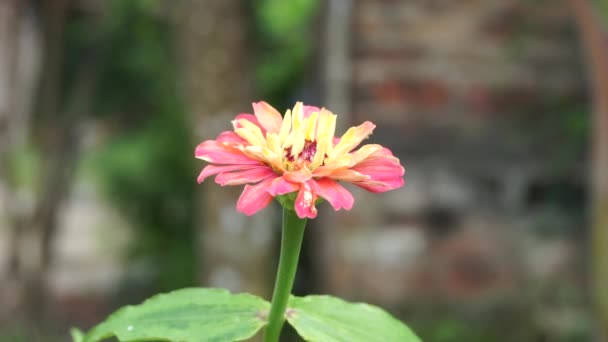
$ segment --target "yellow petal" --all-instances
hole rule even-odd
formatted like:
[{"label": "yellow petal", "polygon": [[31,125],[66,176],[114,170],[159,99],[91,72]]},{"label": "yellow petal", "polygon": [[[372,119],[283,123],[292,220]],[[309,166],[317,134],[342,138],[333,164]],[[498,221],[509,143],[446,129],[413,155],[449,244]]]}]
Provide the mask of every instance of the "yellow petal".
[{"label": "yellow petal", "polygon": [[370,156],[372,154],[384,148],[380,145],[376,144],[366,144],[361,147],[357,150],[351,153],[352,158],[351,162],[352,164],[348,166],[353,166],[359,163]]},{"label": "yellow petal", "polygon": [[239,151],[240,150],[246,155],[250,158],[263,162],[267,161],[266,160],[266,157],[262,154],[263,149],[262,147],[256,146],[247,146],[243,147],[239,147]]},{"label": "yellow petal", "polygon": [[291,143],[291,153],[294,158],[297,158],[302,151],[305,144],[305,124],[303,116],[303,106],[302,102],[297,102],[292,111],[292,128],[290,133],[285,142]]},{"label": "yellow petal", "polygon": [[301,152],[302,152],[305,145],[305,141],[304,134],[303,130],[297,130],[294,132],[292,132],[293,136],[293,142],[291,148],[291,153],[294,158],[297,158]]},{"label": "yellow petal", "polygon": [[321,152],[324,154],[329,154],[333,146],[333,140],[335,132],[336,122],[336,116],[329,111],[322,109],[319,115],[319,122],[317,127],[316,138],[317,144],[318,142],[317,151],[320,150],[319,146],[321,141],[325,141],[324,145],[323,143],[324,148]]},{"label": "yellow petal", "polygon": [[319,113],[317,112],[313,112],[307,119],[305,138],[306,140],[311,141],[315,140],[315,134],[316,132]]},{"label": "yellow petal", "polygon": [[300,130],[302,129],[303,119],[304,121],[303,112],[303,103],[301,102],[297,102],[292,111],[292,133],[295,131]]},{"label": "yellow petal", "polygon": [[284,143],[291,130],[292,120],[291,110],[287,110],[287,111],[283,119],[282,125],[279,132],[279,139],[281,143]]},{"label": "yellow petal", "polygon": [[268,149],[279,155],[282,154],[283,149],[282,148],[280,143],[279,136],[275,133],[273,133],[267,132],[266,136],[266,140]]},{"label": "yellow petal", "polygon": [[260,147],[265,145],[265,140],[262,135],[258,128],[259,133],[245,128],[237,128],[236,130],[235,128],[235,133],[245,140],[251,145],[256,146],[260,146]]},{"label": "yellow petal", "polygon": [[321,140],[317,141],[317,149],[315,155],[314,155],[310,165],[310,169],[313,170],[320,166],[323,162],[325,157],[325,153],[327,141],[325,140]]},{"label": "yellow petal", "polygon": [[249,121],[244,119],[238,120],[238,125],[240,125],[240,128],[236,128],[235,132],[244,139],[248,141],[251,145],[264,146],[266,143],[265,138],[262,133],[261,129],[255,124]]},{"label": "yellow petal", "polygon": [[352,127],[348,129],[346,133],[341,137],[340,141],[332,150],[328,155],[328,158],[332,160],[341,156],[349,152],[358,145],[366,138],[371,134],[375,127],[373,123],[367,121],[362,124],[356,127]]}]

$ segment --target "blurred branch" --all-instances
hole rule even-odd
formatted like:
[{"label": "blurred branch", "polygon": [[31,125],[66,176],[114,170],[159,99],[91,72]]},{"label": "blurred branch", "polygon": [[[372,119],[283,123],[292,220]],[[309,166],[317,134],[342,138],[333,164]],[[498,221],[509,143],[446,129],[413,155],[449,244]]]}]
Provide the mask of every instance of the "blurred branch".
[{"label": "blurred branch", "polygon": [[608,181],[608,42],[606,28],[591,4],[588,0],[569,0],[575,15],[588,62],[588,72],[592,81],[593,110],[594,114],[593,129],[591,176],[592,244],[592,258],[593,292],[599,321],[600,333],[605,341],[608,337]]},{"label": "blurred branch", "polygon": [[[47,139],[49,135],[44,133],[47,124],[54,128],[59,113],[61,100],[60,95],[61,86],[63,33],[66,19],[69,0],[59,0],[57,1],[44,1],[40,4],[41,12],[40,19],[42,23],[41,28],[43,33],[42,52],[43,50],[42,72],[38,90],[37,105],[38,117],[34,131],[41,134],[42,138],[34,142],[43,147],[41,154],[47,161],[53,154],[47,150],[55,144]],[[14,242],[16,251],[14,264],[18,268],[15,272],[25,291],[22,301],[25,306],[25,312],[35,322],[39,322],[44,306],[44,269],[40,259],[43,244],[42,237],[46,227],[37,224],[39,214],[40,200],[34,210],[27,215],[26,224],[13,234],[17,236]],[[55,181],[54,177],[47,177],[48,166],[43,164],[40,173],[45,187],[45,182]],[[53,211],[52,206],[48,206],[49,212]],[[25,248],[29,244],[30,248]]]},{"label": "blurred branch", "polygon": [[[11,162],[11,156],[15,149],[17,127],[17,116],[18,112],[16,99],[19,91],[23,90],[16,86],[18,57],[20,38],[20,26],[22,17],[23,1],[19,0],[10,0],[0,3],[0,189],[4,198],[4,205],[0,210],[0,216],[4,217],[7,223],[8,239],[9,243],[6,253],[8,261],[8,266],[5,279],[17,289],[19,285],[16,276],[18,262],[17,258],[18,252],[16,245],[20,237],[21,225],[22,221],[19,214],[19,206],[16,199],[16,187]],[[11,306],[19,304],[13,300],[9,305],[9,312]]]},{"label": "blurred branch", "polygon": [[[24,301],[26,313],[37,323],[45,311],[47,288],[47,271],[52,259],[52,243],[57,230],[58,213],[64,200],[69,194],[79,153],[80,140],[78,134],[80,118],[92,111],[92,104],[98,77],[99,43],[92,37],[92,51],[85,55],[79,63],[74,80],[68,86],[64,71],[65,62],[64,57],[65,29],[72,0],[48,1],[41,3],[41,26],[44,33],[42,70],[37,101],[37,119],[33,128],[35,134],[34,143],[39,150],[42,165],[39,170],[40,188],[36,194],[34,206],[20,226],[15,225],[15,254],[13,263],[15,276],[20,279],[26,292]],[[24,248],[26,243],[31,248]]]}]

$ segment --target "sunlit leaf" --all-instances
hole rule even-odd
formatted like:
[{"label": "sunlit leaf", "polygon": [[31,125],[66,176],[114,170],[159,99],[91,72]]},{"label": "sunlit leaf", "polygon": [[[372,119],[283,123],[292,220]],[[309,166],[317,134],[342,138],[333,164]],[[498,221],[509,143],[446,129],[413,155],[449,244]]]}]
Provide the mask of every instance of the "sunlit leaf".
[{"label": "sunlit leaf", "polygon": [[91,342],[102,341],[107,338],[114,337],[123,342],[138,341],[201,341],[201,337],[206,341],[240,341],[250,338],[266,324],[265,317],[270,305],[265,300],[249,294],[232,294],[222,289],[189,288],[159,295],[152,297],[140,305],[124,307],[113,314],[105,321],[93,328],[84,338],[83,342]]},{"label": "sunlit leaf", "polygon": [[288,306],[287,320],[306,341],[319,342],[347,341],[352,342],[384,342],[388,341],[411,342],[417,342],[421,340],[405,325],[380,308],[364,303],[350,303],[338,298],[327,296],[313,296],[299,297],[291,296]]},{"label": "sunlit leaf", "polygon": [[70,332],[72,339],[73,342],[83,342],[85,337],[84,333],[80,330],[76,328],[72,328],[70,331]]}]

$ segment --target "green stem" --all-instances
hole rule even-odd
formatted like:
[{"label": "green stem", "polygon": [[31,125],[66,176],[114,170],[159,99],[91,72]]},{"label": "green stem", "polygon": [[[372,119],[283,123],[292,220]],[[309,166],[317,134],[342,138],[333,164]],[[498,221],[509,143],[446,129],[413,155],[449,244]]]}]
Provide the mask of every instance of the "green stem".
[{"label": "green stem", "polygon": [[285,320],[285,314],[286,308],[293,285],[306,223],[307,219],[300,219],[293,210],[283,208],[283,216],[282,239],[279,264],[268,322],[264,334],[264,342],[277,342],[279,338],[281,330]]}]

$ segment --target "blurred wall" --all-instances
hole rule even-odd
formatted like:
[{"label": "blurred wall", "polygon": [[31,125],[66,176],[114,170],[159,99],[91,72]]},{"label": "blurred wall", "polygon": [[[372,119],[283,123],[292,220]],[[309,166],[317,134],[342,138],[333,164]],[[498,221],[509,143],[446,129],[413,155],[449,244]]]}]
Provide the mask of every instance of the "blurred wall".
[{"label": "blurred wall", "polygon": [[[570,10],[562,1],[475,0],[459,1],[390,1],[370,0],[348,1],[329,0],[328,4],[326,44],[328,103],[347,103],[348,125],[371,119],[378,126],[371,140],[391,148],[406,166],[406,187],[381,195],[355,191],[356,205],[350,213],[324,213],[321,217],[329,217],[318,231],[323,250],[318,261],[324,271],[323,290],[359,300],[366,300],[400,310],[413,304],[448,303],[484,308],[518,306],[528,313],[555,309],[538,298],[568,287],[580,292],[583,284],[582,255],[585,171],[586,101],[579,47]],[[555,316],[532,323],[558,332],[572,328]],[[350,71],[346,80],[331,70],[337,65]],[[344,27],[342,37],[335,37],[336,24]]]}]

